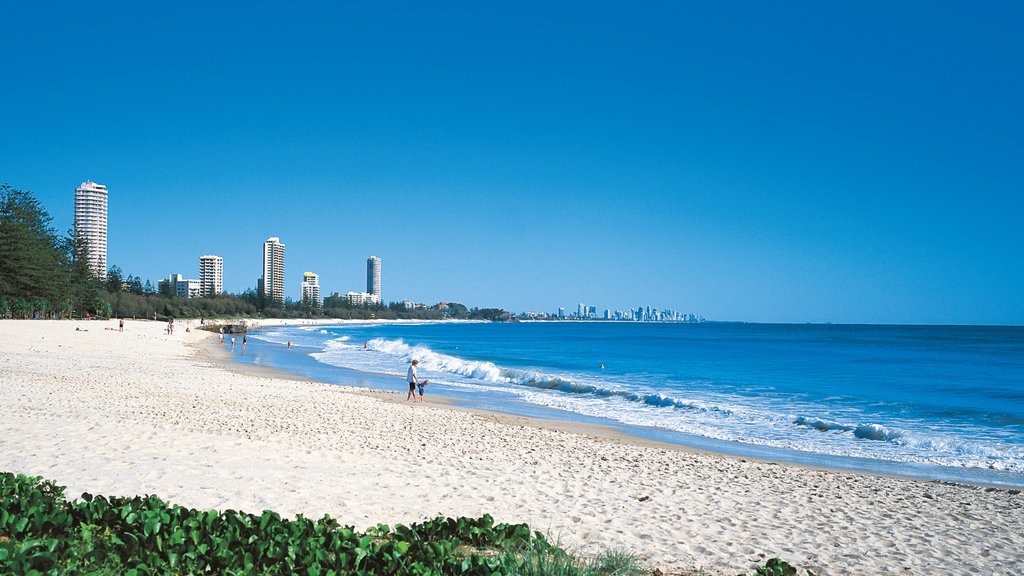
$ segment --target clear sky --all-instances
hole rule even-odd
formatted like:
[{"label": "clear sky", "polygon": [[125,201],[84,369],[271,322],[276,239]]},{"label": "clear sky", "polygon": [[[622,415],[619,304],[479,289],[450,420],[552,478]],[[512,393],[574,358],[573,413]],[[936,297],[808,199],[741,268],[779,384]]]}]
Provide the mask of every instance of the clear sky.
[{"label": "clear sky", "polygon": [[303,271],[319,272],[323,294],[365,289],[366,257],[383,258],[383,300],[450,301],[522,311],[574,310],[579,302],[603,308],[670,307],[723,321],[1024,324],[1024,4],[1016,2],[713,2],[669,3],[200,2],[6,3],[1,10],[0,181],[35,192],[62,230],[72,226],[73,190],[86,179],[108,185],[110,192],[108,263],[153,281],[175,272],[198,278],[198,257],[210,253],[224,256],[224,288],[235,293],[256,285],[264,238],[279,235],[286,248],[286,295],[297,298]]}]

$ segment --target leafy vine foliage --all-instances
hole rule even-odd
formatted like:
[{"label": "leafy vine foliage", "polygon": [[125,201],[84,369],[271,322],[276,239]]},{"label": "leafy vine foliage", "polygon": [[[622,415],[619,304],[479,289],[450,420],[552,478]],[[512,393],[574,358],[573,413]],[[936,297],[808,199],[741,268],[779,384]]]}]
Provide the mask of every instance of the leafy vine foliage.
[{"label": "leafy vine foliage", "polygon": [[381,524],[362,533],[327,516],[315,521],[300,515],[291,521],[270,510],[259,516],[236,511],[203,511],[167,504],[155,496],[135,497],[107,497],[84,494],[80,501],[66,501],[63,488],[41,478],[5,473],[0,474],[0,573],[31,574],[81,574],[98,572],[130,575],[207,573],[228,574],[296,574],[324,575],[361,573],[425,575],[430,574],[491,575],[517,572],[536,553],[563,552],[524,524],[495,524],[489,514],[477,519],[440,517],[419,524],[390,526]]}]

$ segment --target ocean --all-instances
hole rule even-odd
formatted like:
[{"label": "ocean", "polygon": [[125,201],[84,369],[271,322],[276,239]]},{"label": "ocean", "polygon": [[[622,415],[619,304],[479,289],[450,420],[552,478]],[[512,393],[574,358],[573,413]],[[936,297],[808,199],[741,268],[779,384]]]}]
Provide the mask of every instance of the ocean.
[{"label": "ocean", "polygon": [[406,392],[405,376],[410,360],[420,359],[419,377],[429,379],[427,397],[442,395],[468,406],[518,415],[608,425],[630,435],[736,455],[844,469],[1007,486],[1024,487],[1024,327],[1006,327],[587,322],[485,323],[437,322],[429,323],[378,323],[268,328],[252,332],[244,355],[239,344],[233,349],[237,361],[265,365],[327,382]]}]

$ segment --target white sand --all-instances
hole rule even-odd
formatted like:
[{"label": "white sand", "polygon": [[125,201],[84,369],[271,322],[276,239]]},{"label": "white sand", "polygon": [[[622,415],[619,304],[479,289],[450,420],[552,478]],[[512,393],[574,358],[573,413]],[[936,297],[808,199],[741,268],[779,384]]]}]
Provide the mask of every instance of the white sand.
[{"label": "white sand", "polygon": [[404,395],[369,394],[334,385],[248,375],[223,367],[215,334],[185,331],[180,320],[173,336],[164,335],[162,322],[130,322],[122,335],[111,322],[0,321],[0,470],[44,476],[68,487],[71,498],[83,492],[112,495],[156,494],[169,501],[196,508],[233,508],[257,513],[269,508],[287,515],[330,516],[361,528],[378,523],[411,523],[438,515],[477,516],[490,512],[498,521],[525,522],[583,553],[616,546],[638,553],[650,567],[671,570],[706,569],[709,574],[734,574],[775,555],[820,574],[925,574],[948,573],[1007,574],[1024,571],[1024,494],[1014,491],[824,471],[735,459],[527,425],[524,420],[400,402]]}]

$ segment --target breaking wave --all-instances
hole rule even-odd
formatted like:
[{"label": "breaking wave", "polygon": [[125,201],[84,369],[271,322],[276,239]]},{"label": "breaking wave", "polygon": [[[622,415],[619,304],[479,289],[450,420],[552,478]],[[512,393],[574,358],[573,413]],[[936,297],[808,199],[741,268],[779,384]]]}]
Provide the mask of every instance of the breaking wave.
[{"label": "breaking wave", "polygon": [[1024,460],[1024,449],[1017,447],[998,446],[987,442],[974,440],[970,441],[947,435],[928,432],[920,432],[881,425],[876,423],[851,425],[815,418],[800,416],[793,420],[794,424],[825,432],[847,433],[857,441],[862,441],[887,443],[906,448],[922,454],[953,455],[965,462],[995,469],[1020,468],[1020,462]]},{"label": "breaking wave", "polygon": [[901,422],[890,423],[856,422],[856,412],[833,411],[830,417],[813,415],[815,411],[829,412],[827,405],[805,405],[811,414],[792,414],[796,406],[790,401],[756,395],[746,397],[708,391],[707,383],[701,382],[675,387],[670,391],[658,390],[645,381],[616,380],[603,374],[501,366],[491,361],[468,359],[400,339],[376,338],[355,342],[348,336],[336,336],[324,343],[321,335],[320,351],[311,354],[317,361],[337,366],[403,377],[410,361],[419,359],[420,375],[438,384],[486,394],[500,390],[511,392],[527,403],[643,426],[654,426],[706,437],[835,455],[1019,471],[1024,470],[1024,448],[1009,446],[994,438],[959,438],[947,430]]},{"label": "breaking wave", "polygon": [[[410,346],[400,339],[392,340],[377,338],[365,342],[367,348],[397,358],[404,364],[419,359],[419,367],[424,373],[440,372],[492,384],[502,384],[576,395],[587,395],[599,398],[616,398],[649,406],[703,412],[714,412],[726,415],[733,414],[730,409],[693,400],[686,400],[655,392],[638,392],[619,387],[610,387],[587,381],[582,377],[546,374],[536,370],[522,370],[500,367],[492,362],[469,360],[434,351],[427,347],[418,345]],[[346,344],[347,338],[328,342],[324,354],[313,355],[322,361],[329,361],[331,350],[352,349]]]}]

